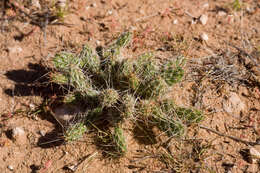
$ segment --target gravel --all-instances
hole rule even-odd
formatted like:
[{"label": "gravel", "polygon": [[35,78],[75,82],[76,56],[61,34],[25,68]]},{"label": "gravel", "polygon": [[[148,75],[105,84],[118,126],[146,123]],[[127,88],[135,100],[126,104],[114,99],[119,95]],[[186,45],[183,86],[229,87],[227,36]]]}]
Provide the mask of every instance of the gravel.
[{"label": "gravel", "polygon": [[27,143],[27,137],[25,132],[23,128],[19,127],[14,127],[12,130],[12,137],[17,144],[22,145]]},{"label": "gravel", "polygon": [[206,25],[208,20],[208,16],[203,14],[203,15],[200,16],[199,20],[202,25]]}]

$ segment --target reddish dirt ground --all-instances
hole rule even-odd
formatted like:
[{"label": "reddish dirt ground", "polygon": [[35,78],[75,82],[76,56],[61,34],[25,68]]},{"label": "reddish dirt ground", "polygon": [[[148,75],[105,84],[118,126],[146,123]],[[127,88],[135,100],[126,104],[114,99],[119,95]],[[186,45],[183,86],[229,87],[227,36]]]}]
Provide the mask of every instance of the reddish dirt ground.
[{"label": "reddish dirt ground", "polygon": [[[51,6],[51,2],[32,0],[33,3],[39,2],[40,6],[30,4],[30,1],[22,0],[15,3],[11,0],[0,3],[2,7],[0,29],[0,116],[0,171],[5,173],[14,172],[51,172],[56,173],[72,171],[70,165],[77,166],[76,172],[216,172],[220,173],[225,172],[260,172],[258,159],[251,158],[249,150],[253,147],[257,150],[258,145],[245,144],[243,140],[255,143],[260,135],[260,43],[260,0],[241,0],[241,9],[236,9],[230,0],[207,1],[185,0],[180,1],[164,0],[131,1],[123,0],[71,0],[68,4],[68,9],[63,20],[53,20],[48,17],[46,9]],[[56,95],[51,88],[46,88],[44,84],[39,85],[48,71],[44,66],[58,52],[63,50],[77,52],[86,42],[93,47],[107,44],[113,40],[121,33],[128,30],[134,31],[134,39],[131,45],[127,49],[132,56],[148,51],[154,51],[159,58],[170,58],[180,54],[186,57],[187,63],[185,67],[186,75],[183,81],[174,88],[173,97],[178,105],[195,107],[204,111],[206,119],[198,126],[190,127],[186,139],[172,139],[168,144],[168,148],[174,159],[171,166],[163,160],[160,154],[167,151],[162,144],[167,138],[162,135],[155,129],[151,129],[157,136],[157,143],[146,145],[136,139],[144,134],[132,134],[132,124],[125,124],[124,129],[127,133],[128,151],[125,157],[117,160],[104,158],[101,149],[97,147],[93,141],[91,134],[85,136],[81,141],[65,144],[52,143],[47,147],[43,147],[41,139],[47,136],[50,141],[60,139],[45,135],[57,130],[57,124],[49,114],[34,114],[31,110],[40,105],[45,98],[52,98]],[[15,127],[22,127],[27,135],[26,139],[22,141],[14,141],[10,136],[10,130]],[[200,15],[205,15],[209,18],[204,26],[200,20]],[[199,146],[200,150],[194,152],[195,144]],[[208,36],[208,40],[204,40],[203,33]],[[228,135],[239,139],[231,139]]]}]

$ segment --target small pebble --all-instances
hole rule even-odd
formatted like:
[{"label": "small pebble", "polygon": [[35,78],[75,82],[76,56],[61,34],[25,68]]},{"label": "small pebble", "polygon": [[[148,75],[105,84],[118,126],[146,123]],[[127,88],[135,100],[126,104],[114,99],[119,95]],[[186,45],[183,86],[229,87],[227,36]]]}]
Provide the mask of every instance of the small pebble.
[{"label": "small pebble", "polygon": [[8,165],[8,169],[12,171],[14,170],[13,166],[12,165]]},{"label": "small pebble", "polygon": [[227,18],[227,22],[229,23],[233,23],[234,21],[234,16],[232,15],[228,15]]},{"label": "small pebble", "polygon": [[56,6],[57,4],[57,7],[61,8],[65,8],[66,6],[66,2],[67,4],[66,0],[58,0]]},{"label": "small pebble", "polygon": [[94,3],[89,6],[93,7],[97,7],[97,5],[98,4]]},{"label": "small pebble", "polygon": [[206,3],[201,6],[204,8],[209,8],[209,3]]},{"label": "small pebble", "polygon": [[28,22],[24,22],[23,25],[23,27],[27,27],[30,23]]},{"label": "small pebble", "polygon": [[240,113],[244,111],[245,109],[246,111],[246,103],[241,99],[239,95],[234,92],[231,92],[226,100],[223,100],[223,107],[224,111],[228,113],[229,114],[233,114],[231,115],[239,117]]},{"label": "small pebble", "polygon": [[23,128],[20,127],[16,127],[12,129],[12,137],[17,144],[22,145],[26,143],[27,141],[27,137],[25,131],[24,132]]},{"label": "small pebble", "polygon": [[110,9],[107,13],[108,15],[112,15],[113,13],[112,9],[111,11]]},{"label": "small pebble", "polygon": [[9,53],[18,53],[22,52],[23,49],[22,48],[18,46],[13,46],[15,47],[8,47],[7,49]]},{"label": "small pebble", "polygon": [[133,26],[130,26],[130,31],[137,31],[137,27]]},{"label": "small pebble", "polygon": [[221,16],[226,16],[228,14],[224,11],[219,11],[218,14],[218,16],[223,17]]},{"label": "small pebble", "polygon": [[247,7],[246,6],[246,11],[250,14],[252,14],[254,12],[253,8]]},{"label": "small pebble", "polygon": [[46,134],[46,132],[42,130],[39,130],[39,134],[42,136],[45,136]]},{"label": "small pebble", "polygon": [[141,15],[145,15],[145,12],[142,7],[139,11],[139,12]]},{"label": "small pebble", "polygon": [[202,25],[206,25],[206,24],[208,20],[208,19],[207,15],[203,15],[205,14],[201,15],[199,19]]},{"label": "small pebble", "polygon": [[207,40],[209,39],[207,34],[205,33],[204,33],[200,35],[201,39],[205,41],[209,41]]},{"label": "small pebble", "polygon": [[30,109],[34,110],[36,106],[34,104],[30,103],[29,105]]},{"label": "small pebble", "polygon": [[260,154],[258,150],[256,148],[252,147],[250,149],[250,155],[257,159],[259,159],[260,158]]},{"label": "small pebble", "polygon": [[193,19],[192,18],[191,24],[193,25],[197,23],[197,20]]},{"label": "small pebble", "polygon": [[96,44],[99,45],[102,43],[98,40],[96,40]]},{"label": "small pebble", "polygon": [[12,129],[12,131],[13,137],[23,135],[25,134],[24,130],[20,127],[16,127]]},{"label": "small pebble", "polygon": [[173,19],[173,24],[176,24],[174,25],[178,24],[178,20],[176,18],[174,21]]},{"label": "small pebble", "polygon": [[33,114],[32,119],[38,121],[39,119],[40,118],[36,115],[34,115]]},{"label": "small pebble", "polygon": [[39,0],[32,0],[32,6],[37,8],[40,9],[41,9],[41,4],[40,6]]},{"label": "small pebble", "polygon": [[77,170],[78,166],[79,165],[75,164],[73,165],[67,166],[68,169],[74,172]]}]

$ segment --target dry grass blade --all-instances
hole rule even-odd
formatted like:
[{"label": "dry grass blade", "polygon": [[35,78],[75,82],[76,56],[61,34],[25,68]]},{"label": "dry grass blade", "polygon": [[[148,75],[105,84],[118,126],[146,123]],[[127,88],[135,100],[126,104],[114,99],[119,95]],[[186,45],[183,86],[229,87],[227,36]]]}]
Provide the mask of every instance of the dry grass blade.
[{"label": "dry grass blade", "polygon": [[257,145],[260,143],[256,142],[253,142],[240,139],[240,138],[228,135],[225,134],[217,131],[213,129],[200,125],[198,126],[201,128],[207,130],[216,134],[223,137],[226,137],[233,140],[237,142],[239,142],[243,143],[247,145],[253,145],[251,146],[255,145]]}]

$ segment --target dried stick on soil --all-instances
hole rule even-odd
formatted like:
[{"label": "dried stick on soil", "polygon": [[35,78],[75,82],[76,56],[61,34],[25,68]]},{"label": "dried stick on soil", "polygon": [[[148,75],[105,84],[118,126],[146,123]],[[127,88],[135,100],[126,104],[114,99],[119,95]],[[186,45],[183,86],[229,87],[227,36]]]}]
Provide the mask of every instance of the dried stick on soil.
[{"label": "dried stick on soil", "polygon": [[149,156],[145,156],[136,160],[132,160],[129,162],[134,163],[135,163],[145,160],[149,158],[156,158],[156,155],[147,155]]},{"label": "dried stick on soil", "polygon": [[44,39],[44,48],[46,46],[47,42],[46,36],[47,38],[46,34],[46,30],[47,26],[49,23],[49,9],[45,16],[45,19],[43,27]]},{"label": "dried stick on soil", "polygon": [[98,152],[94,152],[94,153],[84,159],[80,164],[81,165],[83,165],[83,172],[87,172],[86,169],[89,165],[92,160],[97,156]]},{"label": "dried stick on soil", "polygon": [[153,14],[143,17],[136,19],[135,23],[136,22],[139,22],[145,20],[159,15],[161,13],[157,13]]},{"label": "dried stick on soil", "polygon": [[244,140],[237,137],[232,136],[228,135],[225,134],[217,131],[213,129],[209,128],[205,126],[199,125],[200,128],[207,130],[216,134],[223,137],[226,137],[235,141],[238,142],[244,143],[244,144],[253,146],[255,145],[259,145],[259,143],[257,142],[253,142]]}]

